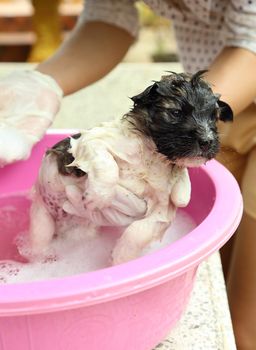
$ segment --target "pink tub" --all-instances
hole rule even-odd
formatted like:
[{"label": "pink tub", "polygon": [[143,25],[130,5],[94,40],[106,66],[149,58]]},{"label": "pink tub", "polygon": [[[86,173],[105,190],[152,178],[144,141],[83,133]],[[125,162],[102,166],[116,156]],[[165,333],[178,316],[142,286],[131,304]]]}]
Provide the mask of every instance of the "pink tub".
[{"label": "pink tub", "polygon": [[[239,189],[235,180],[217,161],[211,161],[205,166],[190,171],[192,186],[192,199],[186,210],[196,221],[197,227],[191,232],[169,246],[152,254],[122,265],[75,276],[30,283],[7,285],[0,285],[0,350],[146,350],[150,350],[162,340],[179,319],[188,301],[199,263],[221,247],[234,232],[240,221],[242,210],[242,201]],[[29,189],[36,178],[41,158],[47,147],[55,143],[67,134],[61,133],[49,133],[34,150],[30,159],[25,162],[20,162],[0,170],[0,206],[15,202],[20,208],[20,215],[13,224],[13,229],[6,230],[4,218],[0,218],[0,259],[7,259],[17,256],[12,241],[17,230],[25,227],[28,222],[25,212],[29,204],[23,197],[12,197],[12,193]]]}]

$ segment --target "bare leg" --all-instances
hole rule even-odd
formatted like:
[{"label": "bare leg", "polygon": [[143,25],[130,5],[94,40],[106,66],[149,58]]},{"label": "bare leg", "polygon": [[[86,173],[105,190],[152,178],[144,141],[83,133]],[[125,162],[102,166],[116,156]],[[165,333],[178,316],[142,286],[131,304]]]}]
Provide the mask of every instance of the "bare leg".
[{"label": "bare leg", "polygon": [[238,231],[231,262],[229,275],[227,281],[227,286],[230,305],[234,326],[235,333],[239,350],[247,350],[256,349],[256,189],[255,185],[256,171],[256,147],[250,152],[241,185],[244,201],[245,211]]},{"label": "bare leg", "polygon": [[[240,155],[235,151],[231,149],[226,147],[222,147],[221,150],[217,156],[216,159],[226,167],[235,177],[240,185],[244,171],[247,159],[246,155]],[[235,239],[236,234],[220,249],[223,271],[225,279],[227,279],[232,253],[233,246]]]},{"label": "bare leg", "polygon": [[225,281],[227,281],[229,271],[230,263],[230,262],[232,258],[233,249],[236,238],[237,233],[235,233],[225,244],[220,250],[221,261],[222,265],[223,273]]},{"label": "bare leg", "polygon": [[256,350],[256,220],[245,213],[238,231],[234,247],[227,284],[227,288],[233,323],[237,344],[239,350]]}]

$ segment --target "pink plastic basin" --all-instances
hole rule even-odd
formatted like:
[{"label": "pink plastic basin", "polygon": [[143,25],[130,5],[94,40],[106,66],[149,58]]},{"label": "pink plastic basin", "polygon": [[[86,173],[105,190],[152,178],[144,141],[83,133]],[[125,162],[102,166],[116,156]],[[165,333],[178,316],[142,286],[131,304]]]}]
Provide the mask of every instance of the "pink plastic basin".
[{"label": "pink plastic basin", "polygon": [[[221,247],[234,232],[240,221],[242,210],[242,200],[238,186],[231,174],[215,161],[211,161],[206,166],[190,170],[192,185],[192,199],[186,210],[198,224],[195,229],[167,247],[151,254],[125,264],[92,272],[64,278],[19,284],[0,285],[0,350],[146,350],[150,350],[162,340],[179,319],[187,303],[192,289],[196,271],[199,263]],[[16,197],[15,193],[29,189],[35,180],[42,156],[46,149],[68,134],[69,130],[62,133],[56,131],[48,134],[35,148],[29,160],[0,169],[0,206],[14,203],[20,207],[20,213],[13,223],[13,228],[6,229],[5,218],[0,217],[0,259],[15,258],[17,253],[12,242],[17,230],[25,229],[28,223],[27,210],[29,203],[22,197]]]}]

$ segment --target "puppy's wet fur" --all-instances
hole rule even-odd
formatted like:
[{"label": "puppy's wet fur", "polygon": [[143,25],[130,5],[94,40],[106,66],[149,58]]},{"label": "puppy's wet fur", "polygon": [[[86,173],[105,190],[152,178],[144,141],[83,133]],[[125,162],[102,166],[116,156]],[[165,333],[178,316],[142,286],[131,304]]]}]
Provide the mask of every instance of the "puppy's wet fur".
[{"label": "puppy's wet fur", "polygon": [[[182,164],[183,160],[185,165],[187,160],[191,160],[192,166],[194,160],[199,159],[201,163],[214,158],[219,149],[219,139],[217,129],[217,122],[220,121],[228,122],[233,120],[233,112],[228,104],[220,100],[218,94],[214,94],[209,84],[203,78],[203,74],[207,71],[200,71],[193,75],[173,73],[163,76],[160,81],[155,82],[138,95],[131,98],[134,103],[133,108],[123,117],[123,121],[128,121],[135,131],[153,140],[156,146],[157,150],[172,162]],[[83,171],[74,166],[68,166],[74,159],[69,151],[70,145],[70,138],[66,138],[58,143],[47,152],[56,154],[58,167],[59,172],[63,175],[71,175],[79,177],[86,175]],[[72,136],[74,138],[80,138],[80,133]]]},{"label": "puppy's wet fur", "polygon": [[[51,154],[57,155],[56,156],[56,158],[58,170],[60,174],[65,175],[72,175],[77,177],[81,177],[85,175],[85,172],[84,172],[80,169],[74,166],[67,166],[70,164],[74,161],[74,158],[71,153],[68,152],[71,146],[70,143],[70,137],[67,137],[56,144],[51,148],[47,150],[46,155]],[[73,137],[71,138],[77,139],[82,135],[79,133],[71,136]]]},{"label": "puppy's wet fur", "polygon": [[174,162],[181,159],[188,158],[204,158],[208,160],[214,157],[219,149],[219,141],[217,129],[217,121],[233,121],[233,113],[229,105],[224,102],[219,100],[219,95],[214,94],[209,84],[203,80],[202,76],[205,71],[201,71],[192,76],[185,74],[174,74],[163,76],[160,82],[156,82],[140,94],[133,97],[134,107],[125,117],[134,127],[138,131],[152,138],[157,147],[158,151]]}]

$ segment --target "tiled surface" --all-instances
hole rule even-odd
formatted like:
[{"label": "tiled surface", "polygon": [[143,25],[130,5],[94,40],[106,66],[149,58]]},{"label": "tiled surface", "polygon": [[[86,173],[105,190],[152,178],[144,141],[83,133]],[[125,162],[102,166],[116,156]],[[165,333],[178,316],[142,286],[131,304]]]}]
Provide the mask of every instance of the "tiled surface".
[{"label": "tiled surface", "polygon": [[[236,350],[235,346],[222,273],[219,254],[215,253],[209,260],[201,264],[198,271],[195,287],[189,304],[185,313],[182,319],[176,327],[163,342],[156,347],[155,350]],[[158,80],[165,71],[181,71],[180,64],[122,64],[105,78],[88,88],[70,96],[65,98],[61,109],[53,125],[54,128],[80,128],[91,127],[102,121],[110,120],[108,119],[120,116],[129,110],[131,103],[128,97],[137,94],[154,80]],[[15,66],[10,65],[0,65],[0,75]],[[16,68],[23,68],[24,65],[16,65]]]}]

